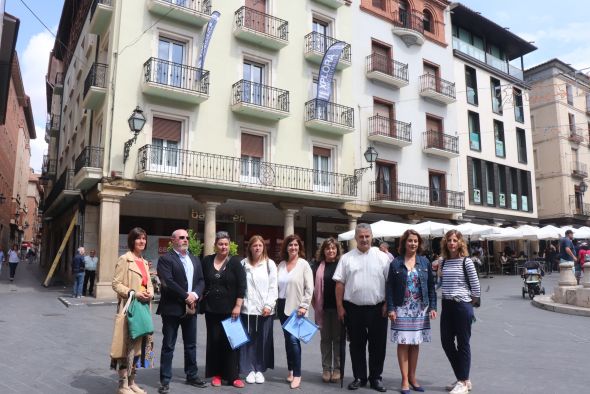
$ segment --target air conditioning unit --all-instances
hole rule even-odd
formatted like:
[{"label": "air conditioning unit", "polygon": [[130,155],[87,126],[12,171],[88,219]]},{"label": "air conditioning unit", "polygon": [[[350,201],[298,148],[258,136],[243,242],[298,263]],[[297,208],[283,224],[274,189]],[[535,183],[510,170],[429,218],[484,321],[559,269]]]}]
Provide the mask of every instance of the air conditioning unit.
[{"label": "air conditioning unit", "polygon": [[481,203],[481,191],[478,189],[473,189],[473,199],[474,203],[479,204]]}]

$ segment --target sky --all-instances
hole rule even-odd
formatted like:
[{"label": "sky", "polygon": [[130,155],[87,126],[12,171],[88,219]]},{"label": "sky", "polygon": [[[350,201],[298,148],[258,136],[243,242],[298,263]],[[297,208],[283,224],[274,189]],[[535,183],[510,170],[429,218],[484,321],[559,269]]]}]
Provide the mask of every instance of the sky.
[{"label": "sky", "polygon": [[[587,19],[590,14],[590,3],[586,0],[561,0],[557,3],[553,0],[464,0],[462,3],[503,27],[509,27],[510,31],[529,41],[533,41],[538,50],[524,57],[525,69],[556,57],[578,69],[582,69],[586,72],[590,71],[590,32],[587,27]],[[43,153],[47,151],[47,146],[44,140],[46,116],[45,79],[49,53],[53,47],[54,37],[23,5],[23,1],[39,16],[46,25],[56,32],[64,0],[6,0],[6,12],[18,17],[21,21],[18,35],[17,46],[22,74],[26,92],[31,98],[37,134],[37,139],[31,142],[31,168],[40,173]],[[357,4],[361,0],[354,0],[353,4]],[[213,7],[218,0],[213,0]]]}]

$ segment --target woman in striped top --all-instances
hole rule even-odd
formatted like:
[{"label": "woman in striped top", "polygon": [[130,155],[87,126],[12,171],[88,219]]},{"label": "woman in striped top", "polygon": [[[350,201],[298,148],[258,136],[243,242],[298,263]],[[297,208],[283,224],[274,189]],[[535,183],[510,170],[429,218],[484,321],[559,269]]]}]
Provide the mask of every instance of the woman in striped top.
[{"label": "woman in striped top", "polygon": [[449,230],[442,239],[441,246],[443,260],[441,264],[442,288],[441,335],[442,346],[451,364],[457,381],[446,387],[451,394],[466,394],[471,388],[469,377],[471,358],[470,345],[471,327],[474,317],[472,301],[474,296],[480,298],[480,286],[476,270],[472,261],[468,256],[467,246],[461,233],[456,230]]}]

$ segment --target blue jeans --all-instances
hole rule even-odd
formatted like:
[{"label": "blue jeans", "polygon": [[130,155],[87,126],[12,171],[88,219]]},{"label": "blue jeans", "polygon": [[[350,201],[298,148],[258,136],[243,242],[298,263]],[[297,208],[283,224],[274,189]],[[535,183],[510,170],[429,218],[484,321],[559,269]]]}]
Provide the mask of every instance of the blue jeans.
[{"label": "blue jeans", "polygon": [[[285,330],[283,330],[284,337],[285,341],[285,346],[287,358],[287,362],[288,370],[293,372],[294,377],[301,377],[301,345],[299,339],[291,334]],[[285,299],[278,299],[277,306],[277,311],[281,325],[290,317],[284,314]]]},{"label": "blue jeans", "polygon": [[469,379],[471,358],[470,346],[471,328],[474,316],[472,304],[467,302],[458,302],[451,300],[443,300],[440,324],[441,343],[447,357],[450,362],[457,380],[462,381]]},{"label": "blue jeans", "polygon": [[196,315],[188,316],[183,318],[174,316],[162,315],[162,333],[163,335],[161,353],[160,382],[163,385],[168,385],[172,377],[172,363],[179,325],[181,327],[184,349],[184,371],[188,380],[193,379],[197,377],[196,350],[197,324],[197,319]]},{"label": "blue jeans", "polygon": [[77,297],[78,296],[82,296],[82,292],[84,277],[84,272],[79,272],[81,273],[75,273],[74,276],[73,292],[73,296]]}]

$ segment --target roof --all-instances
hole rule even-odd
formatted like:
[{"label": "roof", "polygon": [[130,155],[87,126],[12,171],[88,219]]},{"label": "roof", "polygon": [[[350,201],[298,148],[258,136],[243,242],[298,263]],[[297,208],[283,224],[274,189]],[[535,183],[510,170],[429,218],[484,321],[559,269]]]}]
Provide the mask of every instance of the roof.
[{"label": "roof", "polygon": [[525,79],[529,77],[533,74],[546,70],[552,69],[553,68],[559,70],[563,74],[573,79],[577,79],[583,82],[588,85],[590,85],[590,76],[580,71],[568,64],[557,58],[552,58],[552,59],[537,65],[529,68],[524,71],[525,75]]},{"label": "roof", "polygon": [[502,49],[508,58],[509,61],[525,55],[537,49],[538,48],[522,38],[483,16],[478,12],[471,9],[460,3],[452,3],[450,6],[452,24],[462,27],[471,32],[484,37],[486,41],[495,45]]}]

